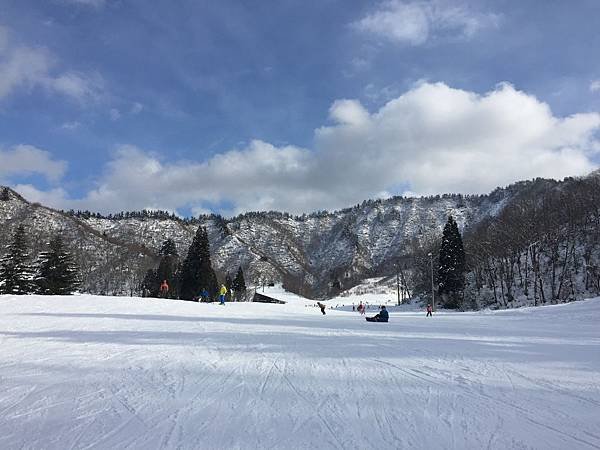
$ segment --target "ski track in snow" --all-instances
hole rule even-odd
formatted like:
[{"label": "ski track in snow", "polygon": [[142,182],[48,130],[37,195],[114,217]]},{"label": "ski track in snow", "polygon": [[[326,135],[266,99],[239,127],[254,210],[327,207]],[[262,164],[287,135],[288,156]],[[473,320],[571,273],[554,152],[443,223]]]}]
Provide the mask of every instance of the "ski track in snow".
[{"label": "ski track in snow", "polygon": [[326,316],[301,304],[274,305],[252,304],[213,305],[171,301],[85,296],[70,297],[0,296],[0,386],[0,449],[315,449],[600,449],[600,299],[559,306],[490,313],[441,313],[428,320],[421,311],[392,311],[389,324],[371,324],[355,312],[328,310]]}]

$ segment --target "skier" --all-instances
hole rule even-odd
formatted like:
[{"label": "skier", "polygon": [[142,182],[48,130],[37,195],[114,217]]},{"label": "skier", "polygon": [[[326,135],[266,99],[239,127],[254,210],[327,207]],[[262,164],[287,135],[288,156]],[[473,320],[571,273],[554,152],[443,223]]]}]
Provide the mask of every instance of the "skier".
[{"label": "skier", "polygon": [[427,312],[426,317],[432,317],[432,308],[431,304],[428,304],[426,310]]},{"label": "skier", "polygon": [[381,312],[376,315],[372,317],[367,317],[366,320],[370,322],[388,322],[389,316],[389,314],[385,306],[381,306]]},{"label": "skier", "polygon": [[227,289],[223,283],[220,289],[220,304],[223,305],[225,304],[225,297],[227,293]]},{"label": "skier", "polygon": [[209,296],[208,292],[206,288],[204,288],[201,293],[201,301],[206,302],[210,301],[209,300]]},{"label": "skier", "polygon": [[365,305],[361,304],[363,303],[361,301],[358,306],[357,311],[362,315],[366,314],[365,313]]},{"label": "skier", "polygon": [[356,310],[354,303],[352,305],[352,311],[355,312]]},{"label": "skier", "polygon": [[168,286],[167,280],[163,280],[161,284],[159,289],[160,297],[166,298],[168,294],[169,288],[169,284]]},{"label": "skier", "polygon": [[326,315],[325,309],[326,307],[325,305],[319,302],[317,302],[317,304],[321,310],[322,314],[325,315]]}]

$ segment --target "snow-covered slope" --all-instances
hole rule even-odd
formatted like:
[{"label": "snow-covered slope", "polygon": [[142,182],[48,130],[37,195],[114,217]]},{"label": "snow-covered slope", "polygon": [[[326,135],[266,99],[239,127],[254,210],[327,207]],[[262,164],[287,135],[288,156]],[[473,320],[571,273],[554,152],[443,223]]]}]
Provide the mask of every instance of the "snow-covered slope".
[{"label": "snow-covered slope", "polygon": [[600,298],[564,305],[512,311],[473,313],[441,313],[427,320],[423,311],[393,312],[388,324],[368,323],[351,311],[327,310],[327,315],[297,303],[278,305],[243,303],[220,305],[120,297],[85,297],[0,296],[0,339],[0,448],[191,449],[203,448],[252,449],[277,448],[296,449],[587,449],[600,448]]}]

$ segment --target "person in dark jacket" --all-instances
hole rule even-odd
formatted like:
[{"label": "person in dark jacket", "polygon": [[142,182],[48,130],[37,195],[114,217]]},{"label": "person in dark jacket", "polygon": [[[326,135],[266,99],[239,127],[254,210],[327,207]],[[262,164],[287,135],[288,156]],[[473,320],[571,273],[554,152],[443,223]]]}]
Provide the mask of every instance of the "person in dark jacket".
[{"label": "person in dark jacket", "polygon": [[385,306],[382,306],[381,309],[380,313],[372,317],[367,317],[366,320],[370,322],[388,322],[389,318],[389,314]]},{"label": "person in dark jacket", "polygon": [[317,304],[321,310],[322,314],[324,315],[326,314],[325,310],[326,306],[323,304],[319,302],[317,302]]}]

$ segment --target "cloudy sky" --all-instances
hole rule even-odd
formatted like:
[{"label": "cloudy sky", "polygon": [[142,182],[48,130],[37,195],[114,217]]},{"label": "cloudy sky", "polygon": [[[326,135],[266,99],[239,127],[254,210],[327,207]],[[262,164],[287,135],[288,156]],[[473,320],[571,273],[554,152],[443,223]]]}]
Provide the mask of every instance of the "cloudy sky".
[{"label": "cloudy sky", "polygon": [[153,208],[172,210],[184,216],[213,211],[229,216],[248,210],[283,210],[296,213],[343,208],[368,198],[443,193],[485,193],[515,181],[539,176],[558,178],[589,173],[600,165],[600,2],[596,0],[430,0],[321,0],[317,2],[294,0],[235,1],[231,0],[0,0],[0,184],[11,186],[31,200],[57,207],[109,212]]}]

